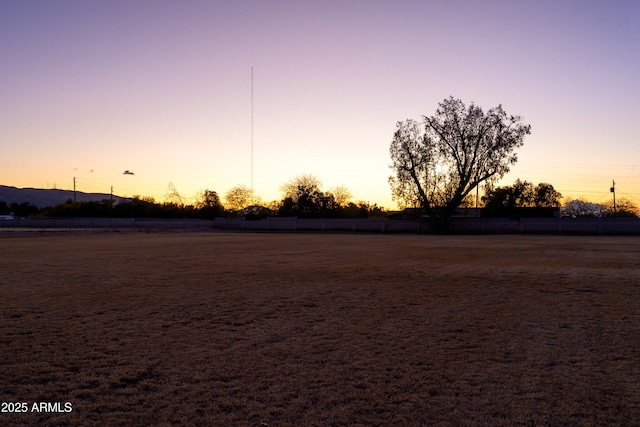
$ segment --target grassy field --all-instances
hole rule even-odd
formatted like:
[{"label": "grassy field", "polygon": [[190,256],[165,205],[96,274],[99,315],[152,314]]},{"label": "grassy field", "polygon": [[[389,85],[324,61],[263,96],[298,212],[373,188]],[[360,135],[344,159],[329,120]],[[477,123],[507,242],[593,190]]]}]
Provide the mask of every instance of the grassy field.
[{"label": "grassy field", "polygon": [[[0,425],[198,425],[277,426],[385,425],[475,426],[640,425],[640,238],[630,237],[463,236],[276,234],[167,234],[37,235],[33,237],[0,237],[0,400],[7,411],[11,402],[28,403],[27,413],[0,413]],[[71,404],[72,412],[38,412],[31,409],[40,402]]]}]

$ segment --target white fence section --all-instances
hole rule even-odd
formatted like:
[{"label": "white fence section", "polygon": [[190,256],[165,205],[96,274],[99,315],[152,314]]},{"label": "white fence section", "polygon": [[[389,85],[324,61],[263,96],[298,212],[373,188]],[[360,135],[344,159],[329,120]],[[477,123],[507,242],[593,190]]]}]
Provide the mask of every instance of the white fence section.
[{"label": "white fence section", "polygon": [[[260,220],[248,220],[244,218],[216,218],[212,221],[201,220],[119,218],[16,218],[0,220],[0,229],[142,229],[215,230],[266,232],[328,231],[345,232],[404,233],[431,233],[429,221],[409,220],[389,220],[380,218],[302,219],[294,217],[268,217]],[[519,220],[496,218],[452,218],[449,232],[456,234],[581,234],[598,235],[603,234],[640,235],[640,218],[523,218]]]},{"label": "white fence section", "polygon": [[[450,233],[467,234],[507,234],[514,233],[533,234],[537,233],[546,234],[640,234],[640,218],[524,218],[517,220],[505,218],[452,218],[450,226]],[[259,220],[248,220],[244,218],[216,218],[213,224],[214,228],[233,230],[260,231],[337,231],[399,233],[428,233],[432,230],[428,221],[410,220],[388,220],[379,218],[369,219],[354,218],[350,219],[309,219],[272,217]]]},{"label": "white fence section", "polygon": [[116,229],[147,229],[156,228],[160,229],[164,228],[171,229],[204,229],[211,228],[212,221],[200,220],[162,219],[132,218],[14,218],[16,219],[0,221],[0,228],[22,228],[45,229],[91,229],[96,228],[107,229],[111,228]]},{"label": "white fence section", "polygon": [[487,234],[521,233],[528,234],[542,233],[547,234],[553,233],[564,234],[588,234],[592,235],[605,234],[640,234],[640,218],[617,218],[609,217],[607,218],[523,218],[516,220],[497,218],[453,218],[451,224],[451,233],[474,234],[472,233]]},{"label": "white fence section", "polygon": [[[212,226],[222,229],[236,229],[252,231],[343,231],[382,232],[386,231],[384,226],[390,222],[382,219],[351,218],[339,219],[332,218],[328,219],[324,218],[302,219],[295,217],[268,217],[260,220],[248,220],[244,218],[215,218]],[[417,231],[417,223],[408,221],[412,223],[414,231]],[[393,222],[401,223],[404,221],[394,221]]]}]

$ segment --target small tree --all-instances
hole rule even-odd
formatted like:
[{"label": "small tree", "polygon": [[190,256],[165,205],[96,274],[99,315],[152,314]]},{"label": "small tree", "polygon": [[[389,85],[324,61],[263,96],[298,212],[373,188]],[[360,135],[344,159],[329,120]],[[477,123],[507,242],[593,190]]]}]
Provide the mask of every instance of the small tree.
[{"label": "small tree", "polygon": [[473,103],[467,107],[461,100],[450,97],[440,103],[434,117],[423,116],[424,126],[412,120],[398,123],[390,149],[394,175],[389,178],[393,197],[400,205],[419,206],[427,213],[440,219],[443,231],[447,231],[450,216],[472,190],[482,182],[501,178],[517,160],[515,150],[523,144],[524,137],[530,133],[530,126],[521,123],[521,117],[507,115],[500,105],[485,112]]},{"label": "small tree", "polygon": [[559,208],[561,204],[562,195],[557,191],[554,188],[551,184],[545,183],[539,183],[534,190],[534,203],[536,207],[545,208]]},{"label": "small tree", "polygon": [[[500,216],[519,217],[522,215],[545,216],[549,215],[553,208],[558,208],[560,205],[561,194],[555,190],[551,184],[541,183],[534,188],[533,184],[528,182],[517,179],[512,186],[497,187],[487,186],[485,189],[485,194],[482,198],[484,205],[483,215],[488,216]],[[522,208],[529,208],[525,213]]]},{"label": "small tree", "polygon": [[527,181],[522,181],[518,178],[513,185],[511,189],[511,207],[533,207],[535,202],[534,189],[533,184]]},{"label": "small tree", "polygon": [[328,191],[333,195],[335,201],[339,206],[343,207],[348,205],[352,198],[352,195],[349,189],[345,186],[337,186]]},{"label": "small tree", "polygon": [[222,215],[224,212],[224,208],[216,191],[209,190],[205,189],[202,193],[199,194],[196,206],[199,212],[200,217],[204,219],[213,219],[214,217]]},{"label": "small tree", "polygon": [[229,190],[225,195],[225,200],[227,204],[228,209],[236,211],[240,210],[249,206],[259,204],[261,200],[255,196],[254,190],[244,185],[237,185]]},{"label": "small tree", "polygon": [[301,175],[282,185],[281,189],[283,193],[284,198],[279,209],[279,214],[285,216],[314,217],[335,216],[340,205],[336,201],[333,194],[323,192],[320,187],[321,183],[319,179],[312,175]]},{"label": "small tree", "polygon": [[608,201],[604,206],[602,213],[603,216],[612,217],[612,216],[621,217],[637,217],[639,212],[637,205],[630,200],[625,198],[616,198],[615,210],[613,200]]},{"label": "small tree", "polygon": [[183,198],[177,190],[173,183],[170,181],[164,195],[165,203],[174,205],[180,207],[184,206]]},{"label": "small tree", "polygon": [[306,174],[304,175],[300,175],[288,181],[281,186],[281,191],[285,199],[290,198],[295,202],[299,197],[303,195],[321,192],[320,188],[322,184],[318,178],[310,174]]},{"label": "small tree", "polygon": [[362,201],[358,201],[357,203],[350,202],[345,206],[341,206],[341,216],[348,218],[358,218],[379,217],[383,217],[384,209],[376,204],[371,205],[370,203]]},{"label": "small tree", "polygon": [[505,208],[556,208],[560,206],[561,194],[555,190],[551,184],[541,183],[534,188],[533,184],[527,181],[522,181],[518,178],[512,186],[495,187],[489,186],[485,187],[485,194],[482,198],[486,209]]},{"label": "small tree", "polygon": [[28,202],[24,202],[20,203],[14,202],[9,206],[4,202],[0,202],[0,204],[4,203],[4,205],[0,207],[0,215],[4,212],[8,214],[9,213],[13,212],[15,217],[27,217],[38,213],[42,210],[34,205]]}]

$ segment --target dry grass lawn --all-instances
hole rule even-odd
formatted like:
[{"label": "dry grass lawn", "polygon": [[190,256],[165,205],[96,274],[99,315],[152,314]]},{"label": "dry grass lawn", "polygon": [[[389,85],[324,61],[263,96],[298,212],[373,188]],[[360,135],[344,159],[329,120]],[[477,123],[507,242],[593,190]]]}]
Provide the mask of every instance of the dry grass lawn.
[{"label": "dry grass lawn", "polygon": [[468,426],[640,425],[640,239],[633,237],[465,236],[282,234],[162,234],[40,235],[33,237],[0,237],[0,402],[71,402],[72,413],[0,413],[0,425],[107,425],[298,426],[395,425]]}]

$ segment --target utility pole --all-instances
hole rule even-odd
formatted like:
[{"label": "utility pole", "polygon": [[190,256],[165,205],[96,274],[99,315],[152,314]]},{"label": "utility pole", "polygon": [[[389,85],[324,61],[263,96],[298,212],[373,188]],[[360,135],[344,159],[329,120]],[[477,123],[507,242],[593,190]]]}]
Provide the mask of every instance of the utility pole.
[{"label": "utility pole", "polygon": [[113,206],[113,186],[111,186],[110,201],[110,208],[114,207]]},{"label": "utility pole", "polygon": [[73,183],[74,199],[74,203],[76,203],[76,177],[73,177]]},{"label": "utility pole", "polygon": [[616,207],[615,188],[615,180],[613,180],[612,187],[610,188],[610,192],[613,193],[613,208],[614,216],[616,216],[616,211],[617,211]]}]

